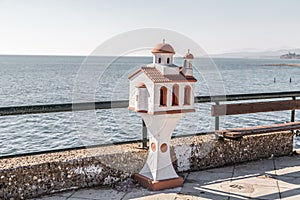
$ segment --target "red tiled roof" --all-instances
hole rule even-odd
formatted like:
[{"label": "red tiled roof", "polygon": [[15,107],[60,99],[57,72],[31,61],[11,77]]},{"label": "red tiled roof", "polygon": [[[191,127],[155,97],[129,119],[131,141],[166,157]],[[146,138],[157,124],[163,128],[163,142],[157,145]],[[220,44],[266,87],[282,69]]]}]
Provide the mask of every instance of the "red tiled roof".
[{"label": "red tiled roof", "polygon": [[150,79],[155,83],[159,83],[174,82],[196,82],[197,80],[192,76],[184,76],[181,71],[178,75],[163,75],[159,70],[154,67],[142,67],[142,68],[138,70],[130,76],[128,77],[129,79],[135,76],[140,72],[144,72],[146,76]]}]

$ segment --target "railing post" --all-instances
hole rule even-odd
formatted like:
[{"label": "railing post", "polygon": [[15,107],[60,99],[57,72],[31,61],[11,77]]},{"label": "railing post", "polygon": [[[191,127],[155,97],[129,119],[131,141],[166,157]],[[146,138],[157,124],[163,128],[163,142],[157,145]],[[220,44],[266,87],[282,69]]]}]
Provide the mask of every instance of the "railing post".
[{"label": "railing post", "polygon": [[[215,131],[219,130],[219,116],[216,116],[215,119]],[[219,105],[219,101],[215,101],[215,104],[218,105]]]},{"label": "railing post", "polygon": [[[291,113],[291,122],[295,122],[295,110],[292,110]],[[294,100],[296,100],[296,97],[294,96],[291,98]]]},{"label": "railing post", "polygon": [[142,120],[142,148],[147,148],[147,128],[145,124],[144,120]]}]

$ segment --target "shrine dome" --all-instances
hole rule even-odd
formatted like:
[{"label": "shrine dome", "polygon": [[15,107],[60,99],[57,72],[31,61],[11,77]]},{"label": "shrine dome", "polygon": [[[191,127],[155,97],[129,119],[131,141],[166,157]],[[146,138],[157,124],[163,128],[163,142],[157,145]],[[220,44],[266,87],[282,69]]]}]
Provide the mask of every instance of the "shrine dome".
[{"label": "shrine dome", "polygon": [[193,54],[191,54],[189,49],[187,50],[189,51],[185,54],[184,59],[194,59],[194,58]]},{"label": "shrine dome", "polygon": [[175,54],[175,51],[173,47],[169,44],[162,42],[164,43],[160,43],[155,46],[154,47],[151,52],[154,53],[170,53]]}]

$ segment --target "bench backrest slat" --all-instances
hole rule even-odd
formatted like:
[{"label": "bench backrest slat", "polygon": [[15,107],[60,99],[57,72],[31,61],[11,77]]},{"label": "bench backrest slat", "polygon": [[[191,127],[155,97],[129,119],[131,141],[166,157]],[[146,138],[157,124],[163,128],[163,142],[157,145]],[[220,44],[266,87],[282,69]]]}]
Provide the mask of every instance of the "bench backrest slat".
[{"label": "bench backrest slat", "polygon": [[293,110],[300,109],[300,100],[284,100],[280,101],[260,102],[248,103],[228,104],[216,105],[212,105],[211,111],[211,115],[216,117],[219,116],[230,115],[245,114],[263,112],[283,111],[284,110]]}]

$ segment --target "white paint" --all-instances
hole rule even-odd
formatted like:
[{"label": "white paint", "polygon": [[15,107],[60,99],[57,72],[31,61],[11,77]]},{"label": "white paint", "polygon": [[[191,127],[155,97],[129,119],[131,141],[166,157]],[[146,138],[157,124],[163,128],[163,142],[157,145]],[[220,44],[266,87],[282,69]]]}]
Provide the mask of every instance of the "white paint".
[{"label": "white paint", "polygon": [[173,65],[169,65],[171,66],[167,65],[155,64],[155,68],[159,70],[163,75],[178,75],[180,71],[179,70],[179,66]]},{"label": "white paint", "polygon": [[190,146],[186,145],[184,146],[176,146],[174,147],[174,151],[176,156],[177,162],[177,170],[183,172],[181,171],[186,171],[190,170],[190,160],[192,149]]},{"label": "white paint", "polygon": [[[194,90],[195,84],[190,82],[178,82],[176,83],[158,83],[154,85],[154,109],[152,109],[156,112],[158,111],[162,111],[181,110],[194,109]],[[177,106],[172,106],[172,93],[173,85],[176,84],[179,86],[179,95],[178,99],[179,101],[179,105]],[[160,88],[162,87],[164,86],[168,89],[167,98],[167,106],[160,106]],[[191,92],[190,105],[184,105],[184,89],[186,86],[190,86],[191,88]]]},{"label": "white paint", "polygon": [[183,70],[183,74],[186,76],[193,76],[192,60],[193,59],[186,59],[185,57],[184,61]]},{"label": "white paint", "polygon": [[77,174],[84,174],[91,175],[100,174],[102,172],[103,168],[99,166],[93,165],[86,167],[75,168],[70,170]]},{"label": "white paint", "polygon": [[144,97],[148,99],[146,100],[145,98],[145,103],[147,102],[148,105],[138,105],[141,107],[147,108],[148,112],[149,112],[153,113],[154,105],[153,107],[154,95],[154,84],[144,73],[140,73],[130,79],[130,83],[129,100],[129,107],[133,108],[136,110],[138,110],[136,106],[138,103],[137,101],[136,103],[137,88],[135,87],[141,84],[145,84],[146,85],[146,89],[147,97]]},{"label": "white paint", "polygon": [[[154,54],[153,59],[153,63],[155,64],[168,65],[172,65],[173,63],[173,55],[175,54],[171,53],[152,53]],[[167,63],[167,59],[169,58],[169,63]],[[161,60],[160,64],[159,62],[159,57]]]},{"label": "white paint", "polygon": [[[171,135],[182,115],[183,114],[159,115],[150,115],[142,113],[141,115],[146,124],[148,131],[149,139],[149,143],[150,147],[147,160],[145,165],[140,172],[140,174],[149,178],[155,181],[164,180],[173,178],[177,178],[178,176],[175,171],[172,164],[170,154],[170,141]],[[161,152],[160,146],[165,143],[168,147],[166,152]],[[156,151],[152,151],[151,146],[152,142],[156,144]]]}]

